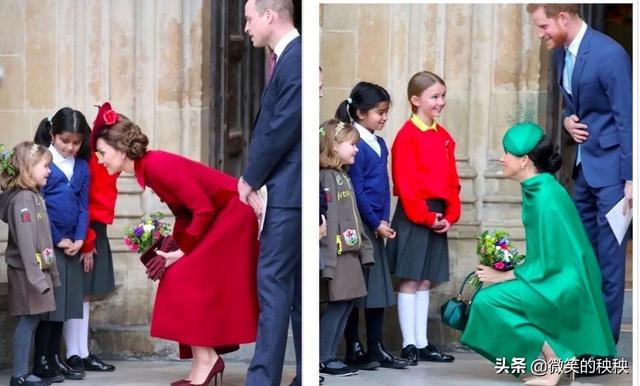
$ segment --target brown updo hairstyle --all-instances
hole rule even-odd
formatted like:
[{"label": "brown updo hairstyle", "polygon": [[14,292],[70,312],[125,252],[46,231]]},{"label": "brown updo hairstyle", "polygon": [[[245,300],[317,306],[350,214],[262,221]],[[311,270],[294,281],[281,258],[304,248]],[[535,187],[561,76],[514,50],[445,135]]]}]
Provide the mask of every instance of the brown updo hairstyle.
[{"label": "brown updo hairstyle", "polygon": [[122,114],[118,114],[119,116],[117,122],[112,125],[96,136],[96,142],[100,137],[109,145],[125,154],[130,159],[134,160],[140,158],[146,153],[149,142],[148,138],[135,123]]},{"label": "brown updo hairstyle", "polygon": [[420,96],[422,92],[430,87],[435,84],[438,83],[445,87],[447,87],[443,79],[437,75],[429,71],[422,71],[413,75],[409,81],[407,89],[408,99],[413,113],[417,112],[417,108],[411,101],[412,96]]},{"label": "brown updo hairstyle", "polygon": [[[342,167],[342,162],[334,149],[334,144],[338,144],[347,141],[352,140],[356,142],[359,140],[359,133],[351,124],[335,119],[329,119],[322,124],[320,128],[320,153],[319,158],[320,164],[320,168],[327,168],[340,170]],[[339,124],[343,124],[342,129],[336,132]]]},{"label": "brown updo hairstyle", "polygon": [[29,141],[24,141],[16,145],[13,149],[11,153],[6,153],[0,157],[8,157],[2,161],[5,167],[0,168],[0,189],[4,190],[17,188],[38,191],[39,188],[31,172],[34,166],[45,157],[49,163],[52,161],[52,156],[48,149],[42,146]]}]

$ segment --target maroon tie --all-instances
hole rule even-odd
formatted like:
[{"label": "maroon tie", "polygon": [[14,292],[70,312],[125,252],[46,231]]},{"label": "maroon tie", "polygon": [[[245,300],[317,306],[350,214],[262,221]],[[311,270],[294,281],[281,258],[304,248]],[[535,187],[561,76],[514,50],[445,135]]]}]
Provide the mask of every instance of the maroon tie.
[{"label": "maroon tie", "polygon": [[275,71],[276,62],[277,60],[277,54],[276,56],[275,52],[272,52],[270,60],[270,63],[268,71],[268,82],[270,81]]}]

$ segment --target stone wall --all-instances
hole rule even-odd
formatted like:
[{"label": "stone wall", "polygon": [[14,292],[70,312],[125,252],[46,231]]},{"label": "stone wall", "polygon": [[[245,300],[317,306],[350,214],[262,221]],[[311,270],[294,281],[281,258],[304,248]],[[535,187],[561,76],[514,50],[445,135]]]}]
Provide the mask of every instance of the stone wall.
[{"label": "stone wall", "polygon": [[[424,70],[434,71],[447,83],[447,104],[440,122],[456,139],[456,155],[462,187],[461,195],[463,206],[462,218],[449,234],[452,279],[432,292],[430,307],[430,319],[439,320],[439,306],[458,289],[463,279],[476,265],[475,236],[485,229],[509,229],[520,248],[524,246],[520,215],[520,188],[518,183],[503,178],[498,160],[502,154],[501,137],[508,127],[523,115],[545,124],[545,116],[548,55],[535,34],[524,4],[476,5],[417,4],[355,5],[323,4],[320,9],[320,63],[324,71],[324,94],[320,106],[320,121],[333,117],[337,105],[348,97],[350,90],[358,81],[365,80],[380,84],[391,93],[392,103],[389,120],[381,135],[390,147],[398,130],[411,113],[405,90],[413,73]],[[459,338],[456,332],[438,322],[429,324],[429,339],[451,345]],[[398,348],[401,342],[395,312],[388,312],[386,340],[391,347]]]},{"label": "stone wall", "polygon": [[[206,0],[112,0],[108,1],[38,0],[1,0],[0,5],[0,65],[5,71],[5,79],[0,85],[0,142],[10,147],[19,141],[32,138],[40,120],[55,113],[59,108],[68,105],[85,113],[88,121],[92,123],[97,109],[93,106],[109,99],[115,109],[134,120],[150,138],[150,147],[166,149],[206,162],[208,137],[207,118],[209,102],[207,90],[211,2]],[[92,303],[91,326],[93,333],[92,350],[110,356],[143,356],[148,355],[175,356],[174,344],[148,338],[149,318],[156,286],[147,280],[135,254],[127,252],[122,242],[122,230],[142,215],[164,208],[150,192],[142,193],[133,178],[124,176],[119,181],[120,194],[117,205],[115,224],[109,228],[115,263],[117,290],[112,296]],[[0,263],[0,366],[8,364],[13,318],[8,318],[6,310],[6,265]],[[4,223],[0,223],[0,255],[5,249],[7,230]]]}]

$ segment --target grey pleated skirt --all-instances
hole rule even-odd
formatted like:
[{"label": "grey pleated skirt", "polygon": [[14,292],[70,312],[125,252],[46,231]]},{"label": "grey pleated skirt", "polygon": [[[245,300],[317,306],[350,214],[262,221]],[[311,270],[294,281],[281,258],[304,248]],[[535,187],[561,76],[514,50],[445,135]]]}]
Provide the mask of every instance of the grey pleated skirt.
[{"label": "grey pleated skirt", "polygon": [[61,285],[54,288],[54,296],[56,308],[54,311],[44,314],[43,320],[56,321],[64,321],[83,317],[83,270],[79,261],[80,253],[73,256],[66,255],[62,249],[55,247],[56,263],[59,273]]},{"label": "grey pleated skirt", "polygon": [[375,264],[368,268],[364,268],[363,272],[368,293],[367,296],[353,300],[356,307],[371,308],[383,308],[394,305],[396,302],[393,285],[391,278],[387,254],[384,243],[384,239],[375,237],[374,233],[367,227],[365,227],[366,234],[373,244]]},{"label": "grey pleated skirt", "polygon": [[95,248],[96,246],[96,255],[94,255],[94,265],[92,270],[88,273],[83,273],[83,278],[84,294],[92,296],[104,296],[109,294],[115,290],[115,279],[112,255],[107,233],[107,225],[100,222],[91,222],[90,226],[95,231],[96,235]]},{"label": "grey pleated skirt", "polygon": [[[435,284],[449,281],[449,262],[448,243],[446,234],[439,234],[426,227],[412,223],[407,217],[399,200],[390,226],[397,232],[396,238],[387,242],[387,249],[390,271],[396,276],[402,279],[420,280],[428,280]],[[445,206],[443,200],[428,200],[429,210],[444,213]]]}]

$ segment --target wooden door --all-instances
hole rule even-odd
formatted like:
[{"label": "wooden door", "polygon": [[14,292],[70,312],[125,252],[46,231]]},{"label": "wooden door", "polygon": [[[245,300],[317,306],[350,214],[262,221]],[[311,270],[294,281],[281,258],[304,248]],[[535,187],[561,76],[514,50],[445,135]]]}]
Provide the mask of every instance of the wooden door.
[{"label": "wooden door", "polygon": [[259,102],[264,82],[264,51],[253,48],[250,38],[244,32],[244,0],[214,0],[212,3],[211,32],[210,93],[210,110],[209,125],[210,129],[209,150],[209,165],[239,178],[248,162],[248,146],[254,119],[259,107]]}]

